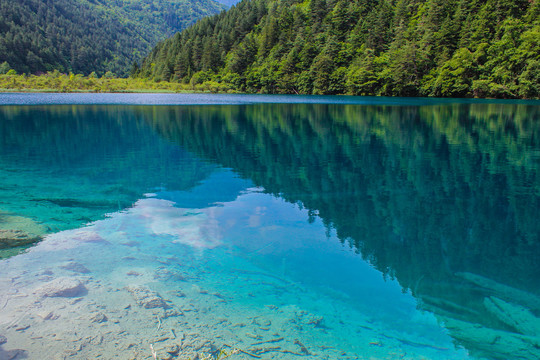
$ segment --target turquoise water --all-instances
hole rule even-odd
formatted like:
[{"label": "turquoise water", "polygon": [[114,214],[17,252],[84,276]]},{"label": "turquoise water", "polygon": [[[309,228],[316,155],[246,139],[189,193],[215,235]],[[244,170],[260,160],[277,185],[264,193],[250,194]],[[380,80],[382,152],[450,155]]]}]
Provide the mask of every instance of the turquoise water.
[{"label": "turquoise water", "polygon": [[167,359],[220,358],[241,359],[536,359],[540,357],[540,225],[538,221],[540,152],[540,102],[528,102],[330,97],[247,96],[236,95],[0,94],[0,274],[0,358],[147,359]]}]

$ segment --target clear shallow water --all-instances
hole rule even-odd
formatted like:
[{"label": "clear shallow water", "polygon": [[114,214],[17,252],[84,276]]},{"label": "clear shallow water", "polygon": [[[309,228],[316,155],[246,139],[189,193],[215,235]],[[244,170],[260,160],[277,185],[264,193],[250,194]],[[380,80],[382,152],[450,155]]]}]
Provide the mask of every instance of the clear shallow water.
[{"label": "clear shallow water", "polygon": [[[349,102],[300,104],[297,97],[265,97],[270,104],[255,104],[254,97],[207,96],[203,100],[174,95],[177,106],[129,106],[134,97],[123,98],[124,105],[12,105],[0,107],[0,190],[1,230],[4,237],[32,233],[44,239],[19,255],[11,256],[29,244],[2,250],[0,293],[0,334],[8,340],[0,348],[0,358],[152,358],[150,343],[161,358],[191,359],[196,353],[211,353],[232,347],[243,350],[231,358],[390,359],[538,359],[538,318],[540,314],[538,192],[540,105],[529,103],[347,98]],[[48,95],[51,102],[94,103],[90,95]],[[116,103],[116,95],[100,95],[105,103]],[[5,95],[1,102],[11,104],[14,97]],[[223,104],[199,106],[188,102]],[[321,97],[303,99],[316,103]]]}]

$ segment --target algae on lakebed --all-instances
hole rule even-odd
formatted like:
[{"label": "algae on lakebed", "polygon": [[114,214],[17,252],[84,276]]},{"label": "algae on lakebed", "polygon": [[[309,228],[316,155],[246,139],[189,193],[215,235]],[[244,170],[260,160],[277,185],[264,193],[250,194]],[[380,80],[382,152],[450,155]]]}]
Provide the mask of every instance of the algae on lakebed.
[{"label": "algae on lakebed", "polygon": [[20,216],[16,216],[2,212],[0,212],[0,259],[14,255],[22,249],[26,248],[39,241],[47,232],[46,227],[29,218]]}]

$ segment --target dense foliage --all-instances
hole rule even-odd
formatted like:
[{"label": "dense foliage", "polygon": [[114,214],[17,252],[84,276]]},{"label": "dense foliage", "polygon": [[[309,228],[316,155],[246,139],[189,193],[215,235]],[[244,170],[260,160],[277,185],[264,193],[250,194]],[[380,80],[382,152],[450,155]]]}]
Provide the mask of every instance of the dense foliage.
[{"label": "dense foliage", "polygon": [[336,94],[374,95],[533,98],[540,97],[540,0],[259,0],[244,0],[227,12],[201,20],[191,27],[158,45],[144,61],[138,76],[162,80],[202,83],[208,81],[222,83],[240,91],[272,93]]},{"label": "dense foliage", "polygon": [[56,70],[67,72],[81,73],[87,75],[94,71],[101,75],[108,71],[121,75],[128,74],[133,63],[149,52],[152,47],[159,41],[190,25],[198,19],[221,11],[225,7],[211,0],[33,0],[0,0],[0,73],[4,73],[11,68],[20,73],[36,73]]}]

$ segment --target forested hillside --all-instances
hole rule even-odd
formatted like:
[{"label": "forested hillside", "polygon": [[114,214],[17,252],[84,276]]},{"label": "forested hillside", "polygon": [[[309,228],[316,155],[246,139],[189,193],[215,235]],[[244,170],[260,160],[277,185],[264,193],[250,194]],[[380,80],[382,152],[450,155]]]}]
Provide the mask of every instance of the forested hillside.
[{"label": "forested hillside", "polygon": [[250,0],[244,0],[226,13],[203,19],[181,33],[159,44],[143,62],[138,76],[155,79],[200,83],[218,83],[223,88],[250,92],[279,93],[377,95],[525,98],[538,98],[540,93],[540,0]]},{"label": "forested hillside", "polygon": [[99,75],[109,71],[119,75],[128,75],[131,64],[147,54],[157,42],[166,38],[194,23],[199,18],[220,12],[225,7],[212,0],[16,0],[0,0],[0,63],[4,63],[3,70],[7,69],[7,65],[20,73],[36,73],[54,70],[86,74],[96,71]]}]

